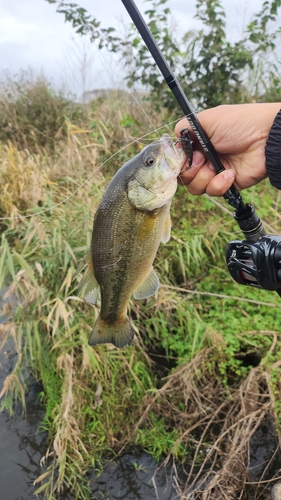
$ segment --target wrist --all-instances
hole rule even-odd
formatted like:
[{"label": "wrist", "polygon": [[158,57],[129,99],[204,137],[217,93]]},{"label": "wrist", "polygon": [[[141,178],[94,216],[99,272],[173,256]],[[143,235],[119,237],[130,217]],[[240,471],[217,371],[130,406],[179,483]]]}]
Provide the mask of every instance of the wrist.
[{"label": "wrist", "polygon": [[281,191],[281,110],[279,110],[274,120],[269,132],[265,147],[265,158],[266,168],[267,174],[272,185]]}]

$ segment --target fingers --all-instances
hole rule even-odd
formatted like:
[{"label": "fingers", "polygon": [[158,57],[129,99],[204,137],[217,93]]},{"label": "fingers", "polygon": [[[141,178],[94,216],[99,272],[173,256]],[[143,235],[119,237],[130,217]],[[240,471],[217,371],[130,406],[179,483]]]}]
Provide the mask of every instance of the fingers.
[{"label": "fingers", "polygon": [[[193,161],[190,169],[186,170],[188,163],[187,161],[184,165],[182,171],[179,177],[179,183],[182,184],[188,185],[188,191],[194,195],[199,195],[206,193],[211,196],[223,196],[233,183],[235,179],[235,170],[228,168],[219,174],[216,174],[214,167],[208,162],[202,151],[196,150],[193,153]],[[175,132],[178,137],[182,129],[186,127],[191,131],[191,135],[194,136],[193,132],[190,128],[187,119],[183,119],[177,123],[175,127]]]},{"label": "fingers", "polygon": [[219,174],[215,175],[210,181],[206,187],[206,193],[211,196],[223,196],[233,183],[235,179],[235,171],[231,169],[223,171]]},{"label": "fingers", "polygon": [[195,150],[197,151],[193,151],[193,155],[192,164],[190,168],[189,165],[189,161],[188,157],[182,167],[181,174],[183,175],[184,172],[184,177],[187,181],[184,183],[189,183],[196,174],[199,168],[203,166],[206,160],[204,155],[202,152]]},{"label": "fingers", "polygon": [[202,167],[198,166],[196,167],[192,166],[191,169],[184,172],[180,175],[180,183],[183,184],[188,185],[188,190],[191,194],[196,195],[202,194],[206,192],[206,189],[209,183],[215,174],[207,165],[203,165]]},{"label": "fingers", "polygon": [[178,178],[178,180],[179,184],[184,185],[190,185],[193,179],[197,176],[199,172],[201,167],[204,165],[205,161],[205,156],[199,151],[194,151],[193,154],[193,159],[191,167],[189,167],[189,160],[187,159],[183,165],[181,172]]},{"label": "fingers", "polygon": [[182,172],[179,177],[179,183],[182,184],[188,185],[188,191],[194,195],[199,195],[206,193],[211,196],[221,196],[228,190],[235,180],[235,171],[231,169],[227,169],[219,174],[217,174],[209,162],[205,163],[205,159],[202,153],[195,150],[194,155],[198,161],[201,157],[201,162],[196,165],[192,164],[192,167],[188,170]]}]

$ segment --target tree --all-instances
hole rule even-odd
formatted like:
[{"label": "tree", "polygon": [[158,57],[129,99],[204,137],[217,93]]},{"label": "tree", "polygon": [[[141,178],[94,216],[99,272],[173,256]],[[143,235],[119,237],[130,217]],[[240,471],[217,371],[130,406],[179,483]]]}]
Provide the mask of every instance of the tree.
[{"label": "tree", "polygon": [[[194,31],[186,33],[182,40],[177,40],[171,28],[171,13],[167,6],[168,0],[148,0],[151,6],[145,13],[149,27],[165,57],[181,83],[189,99],[193,102],[196,109],[214,106],[224,103],[233,103],[251,99],[245,87],[245,75],[253,66],[258,59],[259,54],[274,49],[281,29],[268,29],[269,22],[275,23],[281,0],[265,1],[260,12],[256,14],[246,30],[244,38],[237,42],[229,42],[225,27],[225,13],[220,0],[197,0],[196,6],[197,12],[196,17],[201,21],[203,28],[198,32]],[[89,15],[87,11],[76,4],[60,0],[46,0],[50,3],[58,3],[57,11],[65,16],[66,21],[71,22],[77,33],[90,36],[90,40],[98,40],[99,48],[106,47],[109,51],[118,53],[123,64],[127,83],[130,88],[140,82],[148,90],[155,106],[164,106],[171,110],[176,104],[171,93],[144,44],[132,23],[125,38],[121,38],[112,27],[102,28],[99,22]],[[266,69],[270,73],[272,67]]]}]

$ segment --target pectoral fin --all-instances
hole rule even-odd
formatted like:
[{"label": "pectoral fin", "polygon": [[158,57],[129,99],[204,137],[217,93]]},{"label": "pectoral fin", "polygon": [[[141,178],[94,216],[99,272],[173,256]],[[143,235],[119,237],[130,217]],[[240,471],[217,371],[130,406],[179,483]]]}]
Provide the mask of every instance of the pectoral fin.
[{"label": "pectoral fin", "polygon": [[141,284],[135,289],[133,293],[133,297],[138,300],[141,299],[147,298],[155,294],[157,291],[159,287],[160,283],[156,273],[152,266],[151,269],[149,273]]},{"label": "pectoral fin", "polygon": [[170,240],[171,232],[171,222],[170,213],[168,212],[167,216],[164,223],[163,231],[161,240],[164,244],[168,242]]}]

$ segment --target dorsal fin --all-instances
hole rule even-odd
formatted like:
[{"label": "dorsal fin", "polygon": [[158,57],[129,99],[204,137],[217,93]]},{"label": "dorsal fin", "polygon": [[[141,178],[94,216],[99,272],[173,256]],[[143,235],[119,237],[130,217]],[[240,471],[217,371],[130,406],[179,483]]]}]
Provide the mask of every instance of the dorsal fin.
[{"label": "dorsal fin", "polygon": [[78,285],[78,293],[81,294],[84,289],[84,299],[91,304],[95,304],[97,300],[98,294],[98,290],[99,286],[96,279],[94,275],[92,260],[91,254],[91,250],[89,248],[85,255],[79,264],[77,269],[74,275],[73,279],[76,278],[79,273],[87,266],[83,276],[80,281]]}]

